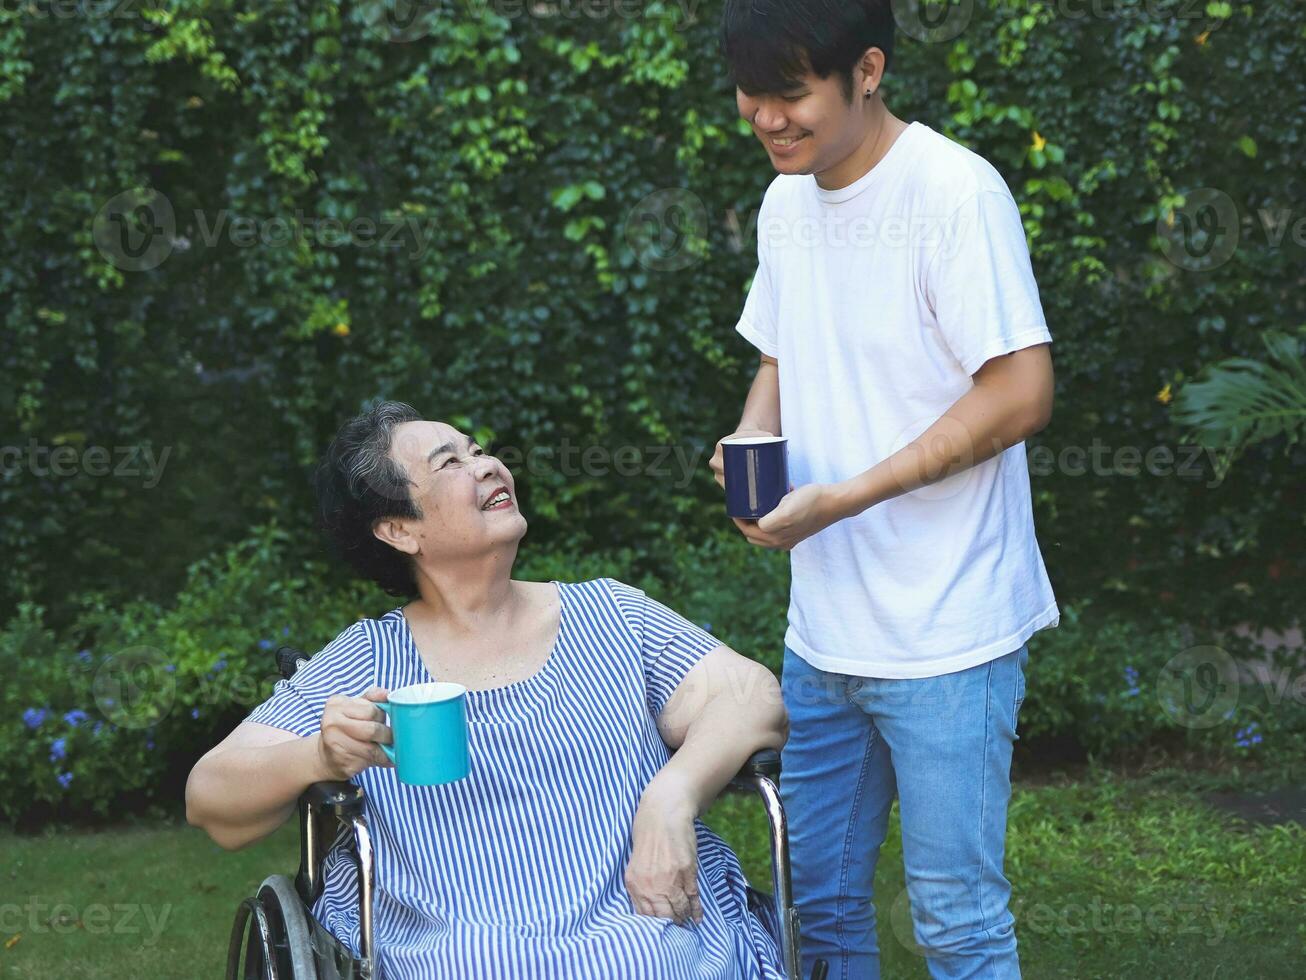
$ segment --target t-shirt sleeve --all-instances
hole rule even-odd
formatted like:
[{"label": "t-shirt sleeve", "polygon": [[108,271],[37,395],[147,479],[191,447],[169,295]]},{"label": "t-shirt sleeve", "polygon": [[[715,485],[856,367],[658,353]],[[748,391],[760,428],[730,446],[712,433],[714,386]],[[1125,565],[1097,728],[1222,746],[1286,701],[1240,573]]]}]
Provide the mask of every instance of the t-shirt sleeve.
[{"label": "t-shirt sleeve", "polygon": [[765,200],[758,219],[758,266],[750,287],[740,319],[736,327],[737,332],[767,356],[779,359],[778,336],[777,295],[775,291],[772,264],[773,260],[766,244],[766,225],[768,210]]},{"label": "t-shirt sleeve", "polygon": [[639,643],[645,681],[647,703],[651,716],[657,719],[670,698],[693,667],[706,655],[722,645],[719,640],[642,591],[610,579],[609,585],[626,624]]},{"label": "t-shirt sleeve", "polygon": [[323,710],[328,699],[334,695],[359,696],[372,685],[374,674],[370,643],[362,621],[345,629],[329,644],[295,672],[291,678],[277,681],[271,697],[253,710],[245,720],[272,726],[306,738],[320,731]]},{"label": "t-shirt sleeve", "polygon": [[1019,210],[1006,190],[981,189],[965,201],[944,224],[926,269],[924,289],[944,341],[968,375],[973,374],[989,359],[1052,340],[1038,294]]}]

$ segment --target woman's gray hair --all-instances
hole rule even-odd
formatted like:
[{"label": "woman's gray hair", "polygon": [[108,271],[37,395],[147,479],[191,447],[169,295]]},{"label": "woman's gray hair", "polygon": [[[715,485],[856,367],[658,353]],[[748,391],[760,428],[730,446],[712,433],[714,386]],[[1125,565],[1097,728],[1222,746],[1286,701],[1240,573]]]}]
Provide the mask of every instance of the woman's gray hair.
[{"label": "woman's gray hair", "polygon": [[416,596],[417,589],[410,558],[376,538],[372,530],[376,522],[387,518],[421,519],[423,513],[411,498],[411,484],[403,466],[391,457],[395,431],[401,424],[424,419],[411,405],[396,401],[383,401],[342,425],[317,469],[314,481],[318,504],[319,527],[328,535],[337,553],[363,577],[376,582],[392,596]]}]

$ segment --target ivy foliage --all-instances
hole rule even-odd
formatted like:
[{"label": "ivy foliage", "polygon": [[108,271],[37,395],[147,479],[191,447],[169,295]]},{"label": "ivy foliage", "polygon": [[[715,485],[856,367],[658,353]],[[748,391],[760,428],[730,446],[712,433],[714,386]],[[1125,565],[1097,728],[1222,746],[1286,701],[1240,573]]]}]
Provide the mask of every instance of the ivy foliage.
[{"label": "ivy foliage", "polygon": [[[698,540],[723,521],[702,451],[735,424],[755,355],[732,331],[751,274],[755,213],[772,173],[740,120],[715,44],[720,1],[588,4],[522,3],[446,0],[424,8],[384,2],[235,4],[229,0],[157,0],[112,6],[34,1],[0,7],[0,195],[7,224],[0,240],[0,445],[9,450],[0,482],[0,544],[10,569],[0,586],[0,615],[36,601],[59,622],[70,585],[120,597],[169,597],[187,566],[276,518],[306,556],[313,548],[306,474],[337,424],[373,397],[399,397],[506,448],[550,450],[519,470],[534,547],[645,552],[648,541]],[[1303,218],[1303,9],[1297,4],[1020,2],[975,0],[958,35],[929,44],[906,35],[885,91],[891,107],[965,143],[996,163],[1019,200],[1056,346],[1057,418],[1039,442],[1049,449],[1174,447],[1181,438],[1165,407],[1172,390],[1216,360],[1260,354],[1262,334],[1305,323],[1296,222]],[[1194,475],[1074,472],[1064,464],[1033,478],[1040,535],[1058,592],[1188,617],[1276,619],[1301,592],[1301,446],[1286,454],[1272,441],[1253,448],[1221,483],[1204,464]],[[162,472],[124,475],[149,452]],[[624,476],[613,465],[622,446],[638,451]]]}]

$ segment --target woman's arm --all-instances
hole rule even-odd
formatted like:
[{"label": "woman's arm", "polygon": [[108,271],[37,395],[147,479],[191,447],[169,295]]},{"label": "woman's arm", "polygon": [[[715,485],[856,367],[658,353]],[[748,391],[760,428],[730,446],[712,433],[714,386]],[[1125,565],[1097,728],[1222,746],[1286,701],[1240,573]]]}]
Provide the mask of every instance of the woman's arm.
[{"label": "woman's arm", "polygon": [[677,751],[646,789],[677,796],[693,806],[696,817],[707,809],[749,758],[760,749],[782,747],[788,736],[788,720],[777,679],[769,669],[723,645],[705,656],[688,674],[667,702],[657,723],[666,745]]},{"label": "woman's arm", "polygon": [[682,924],[703,919],[697,886],[695,819],[711,804],[753,753],[766,748],[781,748],[788,736],[788,722],[778,683],[770,670],[721,645],[692,668],[666,704],[658,720],[659,731],[674,755],[644,790],[632,830],[632,856],[624,879],[638,913],[673,919]]},{"label": "woman's arm", "polygon": [[315,781],[346,780],[372,765],[392,765],[376,743],[392,741],[384,716],[372,703],[386,700],[387,692],[374,687],[361,698],[333,697],[325,705],[320,732],[304,737],[262,724],[243,722],[221,743],[199,760],[189,776],[186,791],[187,822],[204,829],[219,846],[233,851],[260,840],[278,828],[293,813],[299,796]]}]

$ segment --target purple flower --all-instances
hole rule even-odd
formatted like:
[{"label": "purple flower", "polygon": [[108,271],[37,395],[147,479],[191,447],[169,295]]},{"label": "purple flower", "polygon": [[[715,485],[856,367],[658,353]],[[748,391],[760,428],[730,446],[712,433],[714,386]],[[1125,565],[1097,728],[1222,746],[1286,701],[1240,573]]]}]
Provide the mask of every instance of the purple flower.
[{"label": "purple flower", "polygon": [[271,649],[273,645],[273,641],[269,639],[261,639],[258,644],[261,649],[266,650]]},{"label": "purple flower", "polygon": [[1254,745],[1259,744],[1263,741],[1262,736],[1258,730],[1259,726],[1257,722],[1253,722],[1236,733],[1235,738],[1236,744],[1240,747],[1245,748],[1249,748]]},{"label": "purple flower", "polygon": [[197,719],[201,716],[198,708],[193,708],[191,711],[191,715],[192,719]]},{"label": "purple flower", "polygon": [[283,627],[282,634],[283,637],[288,637],[290,631],[288,627]]},{"label": "purple flower", "polygon": [[176,671],[176,664],[166,664],[164,667],[165,672],[171,673]]},{"label": "purple flower", "polygon": [[1141,692],[1138,684],[1139,676],[1139,671],[1133,666],[1127,665],[1124,669],[1124,677],[1127,687],[1124,693],[1124,697],[1135,697]]},{"label": "purple flower", "polygon": [[146,743],[146,748],[149,750],[153,750],[155,747],[155,743],[152,739],[148,739]]},{"label": "purple flower", "polygon": [[90,663],[92,657],[90,649],[85,649],[77,652],[77,659],[84,664]]},{"label": "purple flower", "polygon": [[226,668],[227,662],[225,658],[217,660],[211,669],[211,673],[217,673]]},{"label": "purple flower", "polygon": [[77,727],[88,719],[87,713],[80,709],[74,709],[64,714],[63,719],[65,723],[73,727]]},{"label": "purple flower", "polygon": [[28,708],[23,712],[22,719],[25,724],[29,729],[34,730],[42,724],[48,713],[44,708]]},{"label": "purple flower", "polygon": [[98,736],[104,727],[104,723],[100,721],[97,721],[94,726],[92,732],[93,736]]},{"label": "purple flower", "polygon": [[51,744],[49,759],[52,762],[62,761],[66,756],[66,740],[63,738],[57,738]]},{"label": "purple flower", "polygon": [[61,773],[57,775],[57,780],[61,787],[65,789],[67,788],[73,779],[73,775],[70,773]]}]

